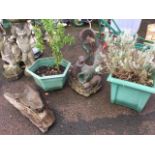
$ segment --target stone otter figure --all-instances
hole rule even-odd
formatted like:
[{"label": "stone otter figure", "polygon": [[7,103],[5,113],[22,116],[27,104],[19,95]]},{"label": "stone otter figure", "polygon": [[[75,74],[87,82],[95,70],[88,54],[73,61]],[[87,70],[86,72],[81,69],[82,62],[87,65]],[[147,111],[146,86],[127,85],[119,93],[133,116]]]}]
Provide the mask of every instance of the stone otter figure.
[{"label": "stone otter figure", "polygon": [[80,94],[84,96],[89,96],[94,93],[95,93],[101,88],[102,84],[102,72],[101,74],[102,69],[101,64],[103,63],[102,54],[103,50],[102,45],[98,45],[97,40],[96,40],[94,31],[91,29],[85,29],[80,35],[84,49],[86,49],[86,55],[84,56],[80,56],[76,62],[73,66],[71,70],[70,77],[70,84],[73,89]]},{"label": "stone otter figure", "polygon": [[32,52],[31,41],[31,31],[28,25],[28,23],[24,22],[20,22],[22,23],[14,23],[12,26],[11,31],[14,38],[16,38],[16,40],[17,44],[20,49],[22,53],[22,60],[27,68],[28,67],[34,62],[34,56]]}]

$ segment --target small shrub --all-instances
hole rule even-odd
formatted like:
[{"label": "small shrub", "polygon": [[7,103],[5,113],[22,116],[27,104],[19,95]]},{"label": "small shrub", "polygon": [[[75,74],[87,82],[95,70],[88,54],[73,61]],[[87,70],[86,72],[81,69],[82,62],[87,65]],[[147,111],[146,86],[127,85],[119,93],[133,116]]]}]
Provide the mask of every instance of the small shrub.
[{"label": "small shrub", "polygon": [[[42,27],[45,31],[45,33],[47,33],[48,40],[49,46],[51,49],[51,51],[55,59],[55,66],[59,71],[60,64],[61,66],[61,62],[63,58],[63,56],[61,50],[64,46],[65,45],[69,44],[70,46],[73,42],[74,40],[75,39],[68,34],[65,34],[65,30],[64,26],[60,23],[56,24],[53,19],[42,19],[41,22]],[[44,49],[44,46],[43,35],[40,27],[36,26],[34,26],[34,30],[36,39],[36,47],[42,50]]]},{"label": "small shrub", "polygon": [[137,36],[131,36],[129,33],[125,32],[118,36],[119,37],[114,37],[108,33],[106,36],[105,40],[107,41],[108,47],[107,51],[103,56],[106,70],[114,77],[124,80],[135,82],[140,84],[152,86],[153,85],[153,81],[151,78],[152,75],[155,71],[155,50],[154,46],[151,48],[143,52],[135,48],[135,44],[137,39]]},{"label": "small shrub", "polygon": [[64,26],[60,23],[56,24],[55,25],[54,20],[48,19],[42,19],[41,21],[43,25],[43,27],[47,33],[48,34],[49,44],[50,48],[52,49],[52,53],[55,58],[56,66],[57,69],[59,69],[63,56],[61,52],[61,50],[64,46],[65,45],[69,44],[70,45],[72,44],[74,39],[69,34],[65,34],[65,30]]}]

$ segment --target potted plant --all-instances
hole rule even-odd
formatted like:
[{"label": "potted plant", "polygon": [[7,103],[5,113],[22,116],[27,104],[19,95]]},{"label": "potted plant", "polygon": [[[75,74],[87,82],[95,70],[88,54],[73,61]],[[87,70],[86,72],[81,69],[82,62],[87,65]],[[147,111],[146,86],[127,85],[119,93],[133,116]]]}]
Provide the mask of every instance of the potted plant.
[{"label": "potted plant", "polygon": [[154,75],[155,69],[155,48],[153,47],[145,51],[141,51],[135,48],[135,43],[137,38],[136,36],[132,36],[125,32],[121,34],[116,38],[112,37],[114,36],[107,35],[105,39],[108,43],[108,47],[107,51],[103,56],[105,64],[105,66],[107,70],[110,74],[107,79],[108,83],[109,81],[111,85],[111,102],[114,103],[129,107],[139,112],[142,111],[145,106],[151,95],[155,93],[155,79],[153,75]]},{"label": "potted plant", "polygon": [[[36,60],[34,64],[27,69],[27,72],[32,75],[35,81],[43,90],[48,91],[62,88],[64,85],[67,78],[69,68],[70,68],[71,63],[63,58],[63,56],[61,52],[61,49],[65,46],[63,45],[71,44],[73,41],[73,37],[67,34],[65,34],[65,30],[62,24],[59,23],[56,25],[53,20],[49,19],[42,19],[41,21],[44,30],[47,35],[48,40],[48,44],[51,50],[53,57],[43,58]],[[44,50],[44,45],[43,36],[42,32],[40,28],[36,26],[34,29],[35,34],[36,38],[36,47],[42,50]]]}]

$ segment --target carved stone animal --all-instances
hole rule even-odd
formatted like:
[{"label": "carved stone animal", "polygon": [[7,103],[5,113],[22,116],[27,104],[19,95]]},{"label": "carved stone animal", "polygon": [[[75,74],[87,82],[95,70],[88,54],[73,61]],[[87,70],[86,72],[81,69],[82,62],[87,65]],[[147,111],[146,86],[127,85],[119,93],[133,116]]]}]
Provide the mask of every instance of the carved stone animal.
[{"label": "carved stone animal", "polygon": [[17,23],[13,24],[13,25],[11,29],[12,34],[16,39],[16,41],[18,45],[22,52],[22,61],[25,63],[26,67],[30,66],[34,61],[34,56],[32,52],[31,41],[31,31],[27,23]]},{"label": "carved stone animal", "polygon": [[[94,93],[95,93],[101,88],[102,84],[101,85],[102,79],[102,72],[101,74],[102,69],[101,65],[103,62],[103,54],[104,50],[102,45],[101,43],[98,47],[94,31],[91,29],[85,29],[80,33],[80,37],[83,44],[84,48],[86,48],[86,56],[80,56],[73,67],[71,73],[70,80],[70,84],[73,89],[80,94],[85,96],[89,96]],[[74,78],[74,79],[72,78],[73,76]]]},{"label": "carved stone animal", "polygon": [[4,96],[8,102],[14,106],[16,108],[26,117],[35,125],[40,129],[40,131],[44,133],[44,132],[48,131],[49,127],[52,126],[55,121],[55,117],[52,111],[50,111],[46,108],[45,107],[41,98],[40,97],[39,93],[34,89],[27,85],[26,87],[25,85],[24,91],[19,93],[14,93],[6,92],[4,95]]},{"label": "carved stone animal", "polygon": [[31,86],[26,85],[23,92],[19,94],[20,93],[14,94],[19,101],[19,102],[24,103],[22,104],[28,107],[32,110],[34,111],[38,111],[38,112],[43,110],[44,109],[44,105],[42,101],[38,92],[30,87]]},{"label": "carved stone animal", "polygon": [[18,63],[20,60],[21,55],[21,51],[20,50],[16,44],[17,43],[11,42],[13,41],[9,38],[7,38],[3,43],[3,48],[2,46],[1,54],[3,62],[4,76],[9,79],[13,78],[18,79],[20,74],[22,74],[22,70],[19,65]]}]

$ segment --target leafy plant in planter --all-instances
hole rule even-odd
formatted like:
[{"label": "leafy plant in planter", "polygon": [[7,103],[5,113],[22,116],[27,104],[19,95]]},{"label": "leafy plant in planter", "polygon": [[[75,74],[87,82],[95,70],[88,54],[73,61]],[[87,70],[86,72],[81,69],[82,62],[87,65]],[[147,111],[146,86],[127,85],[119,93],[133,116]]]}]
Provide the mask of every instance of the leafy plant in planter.
[{"label": "leafy plant in planter", "polygon": [[57,69],[59,70],[61,63],[61,62],[63,58],[61,51],[61,50],[64,46],[65,45],[69,44],[70,46],[73,42],[73,37],[69,36],[71,35],[66,35],[64,31],[65,31],[64,26],[60,23],[59,22],[56,26],[53,20],[45,19],[40,20],[42,21],[43,27],[47,33],[48,34],[49,44],[50,48],[52,49],[52,53],[55,59],[55,64]]},{"label": "leafy plant in planter", "polygon": [[[67,78],[67,74],[71,63],[63,58],[63,56],[61,52],[61,50],[64,46],[68,44],[70,45],[73,43],[74,39],[69,34],[65,34],[65,30],[62,24],[61,23],[55,24],[54,20],[48,19],[43,19],[41,20],[42,26],[47,36],[48,40],[48,44],[51,50],[53,57],[47,58],[38,59],[27,71],[34,77],[34,79],[38,85],[46,91],[51,90],[59,89],[62,88]],[[35,26],[34,29],[35,34],[36,38],[36,46],[41,49],[44,49],[45,45],[44,44],[42,32],[39,27]]]},{"label": "leafy plant in planter", "polygon": [[138,111],[140,111],[143,109],[151,94],[151,93],[155,93],[155,80],[153,74],[154,76],[155,68],[155,48],[153,47],[143,52],[135,48],[135,44],[137,37],[124,32],[119,36],[115,38],[114,37],[109,35],[108,33],[106,39],[109,46],[108,47],[107,53],[104,54],[104,60],[106,69],[110,74],[107,81],[111,82],[111,102],[113,103],[117,103],[134,109]]},{"label": "leafy plant in planter", "polygon": [[42,32],[39,26],[34,26],[33,28],[35,36],[36,41],[35,46],[37,48],[41,50],[39,51],[43,51],[45,49],[44,45],[43,36]]}]

